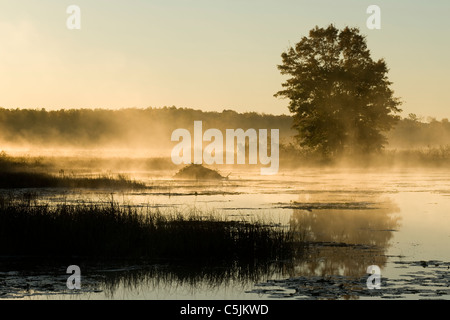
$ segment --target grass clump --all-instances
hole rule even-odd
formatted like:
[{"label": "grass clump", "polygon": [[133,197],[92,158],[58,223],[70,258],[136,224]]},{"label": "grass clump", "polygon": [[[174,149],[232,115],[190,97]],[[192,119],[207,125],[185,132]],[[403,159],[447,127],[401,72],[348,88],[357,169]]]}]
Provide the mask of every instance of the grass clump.
[{"label": "grass clump", "polygon": [[204,180],[222,180],[227,178],[221,175],[215,170],[207,168],[202,165],[198,164],[191,164],[181,169],[175,174],[175,178],[183,179]]}]

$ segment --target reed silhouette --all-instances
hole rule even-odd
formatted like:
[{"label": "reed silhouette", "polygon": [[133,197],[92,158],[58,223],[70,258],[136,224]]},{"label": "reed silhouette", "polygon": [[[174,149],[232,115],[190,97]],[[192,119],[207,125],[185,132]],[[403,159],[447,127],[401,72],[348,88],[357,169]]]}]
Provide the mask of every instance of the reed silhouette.
[{"label": "reed silhouette", "polygon": [[292,233],[287,230],[259,222],[233,221],[216,216],[193,213],[186,216],[178,213],[172,214],[163,214],[159,210],[150,208],[142,210],[132,207],[122,206],[114,202],[97,205],[86,204],[49,206],[36,204],[28,199],[0,196],[0,255],[13,255],[59,257],[76,256],[97,259],[135,258],[168,260],[173,261],[228,261],[281,260],[294,258],[301,249],[301,243],[297,243]]}]

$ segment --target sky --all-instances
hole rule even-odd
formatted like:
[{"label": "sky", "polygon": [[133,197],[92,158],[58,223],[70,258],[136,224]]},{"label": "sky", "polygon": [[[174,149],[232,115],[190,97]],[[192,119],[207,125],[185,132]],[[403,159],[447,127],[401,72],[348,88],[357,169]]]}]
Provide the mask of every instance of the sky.
[{"label": "sky", "polygon": [[[0,108],[44,108],[48,110],[66,108],[138,108],[172,106],[214,111],[230,109],[240,112],[254,111],[271,114],[288,114],[288,100],[273,97],[287,77],[280,75],[277,65],[281,63],[281,54],[296,43],[315,26],[325,27],[332,23],[339,28],[347,26],[358,27],[365,36],[374,59],[384,58],[390,70],[388,75],[396,96],[402,99],[403,117],[412,112],[422,117],[449,118],[450,50],[450,0],[421,1],[413,0],[341,0],[130,0],[126,1],[110,0],[0,0]],[[378,5],[381,10],[381,29],[370,30],[365,24],[370,15],[366,11],[369,5]],[[65,22],[72,16],[65,11],[69,5],[77,5],[80,9],[81,29],[69,30]]]}]

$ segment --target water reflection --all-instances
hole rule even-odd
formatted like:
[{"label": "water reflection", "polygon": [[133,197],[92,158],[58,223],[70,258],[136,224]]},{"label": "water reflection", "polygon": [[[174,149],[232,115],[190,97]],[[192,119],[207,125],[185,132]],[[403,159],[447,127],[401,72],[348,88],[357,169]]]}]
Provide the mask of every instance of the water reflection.
[{"label": "water reflection", "polygon": [[[396,213],[400,211],[398,206],[389,198],[384,199],[374,196],[367,201],[349,202],[338,201],[326,202],[321,199],[314,201],[314,195],[309,195],[308,202],[314,205],[304,210],[304,198],[300,197],[298,204],[301,209],[294,209],[290,221],[290,226],[303,241],[307,242],[310,246],[308,261],[296,267],[296,275],[307,276],[319,275],[324,276],[338,275],[349,277],[360,277],[366,274],[367,266],[372,265],[378,265],[381,269],[385,266],[387,259],[386,254],[395,231],[400,227],[400,218]],[[322,204],[315,207],[314,204]]]},{"label": "water reflection", "polygon": [[69,276],[66,272],[67,266],[75,260],[60,261],[53,259],[51,261],[35,258],[33,260],[27,259],[23,260],[17,259],[13,265],[10,261],[0,261],[0,298],[5,299],[17,298],[52,297],[60,298],[66,295],[70,298],[78,297],[83,298],[101,298],[114,299],[125,293],[133,297],[140,294],[150,296],[158,295],[179,298],[183,293],[192,296],[201,293],[210,293],[228,288],[234,292],[243,292],[252,288],[255,283],[264,282],[282,275],[286,276],[293,273],[293,265],[289,263],[273,262],[262,262],[255,261],[245,263],[237,261],[219,261],[208,263],[163,263],[135,261],[96,262],[90,261],[76,261],[81,270],[81,290],[67,290],[66,282]]},{"label": "water reflection", "polygon": [[127,270],[111,272],[102,272],[103,278],[98,284],[97,289],[101,289],[108,298],[114,298],[118,291],[136,292],[140,290],[147,292],[158,292],[163,295],[179,296],[182,292],[186,292],[191,296],[199,293],[199,291],[209,293],[226,288],[239,291],[251,288],[255,283],[268,281],[281,274],[287,274],[286,264],[277,263],[247,264],[236,263],[221,263],[204,265],[196,264],[185,265],[185,264],[176,265],[172,264],[160,265],[154,265],[136,268],[135,270]]},{"label": "water reflection", "polygon": [[[108,297],[113,297],[117,290],[124,288],[131,292],[144,287],[148,290],[158,290],[165,293],[184,289],[193,294],[197,291],[208,292],[229,286],[233,287],[233,290],[253,288],[255,284],[269,283],[275,279],[282,288],[284,279],[289,279],[289,288],[295,288],[297,294],[304,293],[305,279],[311,279],[309,286],[321,297],[326,297],[331,292],[337,297],[352,299],[359,297],[343,290],[341,295],[333,291],[335,286],[329,289],[324,280],[339,276],[344,277],[340,284],[366,285],[357,281],[348,281],[348,279],[360,279],[367,276],[366,272],[368,265],[378,265],[382,270],[388,260],[386,254],[394,234],[400,227],[399,207],[391,199],[378,196],[358,196],[358,202],[344,201],[338,199],[322,198],[324,194],[301,196],[297,202],[290,204],[293,209],[289,223],[290,230],[294,231],[299,243],[298,251],[293,260],[273,262],[254,261],[244,264],[238,261],[218,261],[209,264],[187,265],[178,264],[154,265],[146,268],[109,273],[101,282],[101,287]],[[294,279],[299,279],[297,284]]]},{"label": "water reflection", "polygon": [[[164,295],[177,296],[180,291],[188,291],[188,296],[194,296],[196,292],[210,292],[229,287],[235,291],[251,291],[255,284],[264,284],[276,279],[278,286],[284,287],[283,280],[289,279],[289,287],[296,290],[294,295],[301,291],[305,279],[311,279],[320,290],[319,296],[333,289],[325,286],[323,280],[336,276],[358,279],[365,276],[368,265],[378,265],[382,270],[387,261],[386,253],[396,230],[400,228],[399,208],[391,198],[382,198],[379,193],[372,194],[328,192],[300,194],[297,201],[275,206],[280,210],[292,210],[287,227],[294,232],[298,245],[295,255],[290,261],[260,261],[256,260],[240,261],[215,260],[208,263],[196,263],[187,265],[181,261],[173,261],[169,263],[141,262],[93,264],[89,262],[80,262],[83,273],[83,294],[88,295],[100,292],[107,298],[115,298],[119,292],[127,291],[133,294],[140,292],[148,293],[157,291]],[[75,262],[69,261],[58,266],[59,270],[50,275],[48,265],[40,271],[25,272],[17,267],[3,265],[0,271],[0,281],[3,285],[0,292],[5,298],[17,296],[29,297],[33,292],[42,295],[67,293],[65,268]],[[356,298],[356,295],[348,295],[344,298]],[[26,263],[35,267],[36,263]],[[55,283],[55,273],[59,278]]]}]

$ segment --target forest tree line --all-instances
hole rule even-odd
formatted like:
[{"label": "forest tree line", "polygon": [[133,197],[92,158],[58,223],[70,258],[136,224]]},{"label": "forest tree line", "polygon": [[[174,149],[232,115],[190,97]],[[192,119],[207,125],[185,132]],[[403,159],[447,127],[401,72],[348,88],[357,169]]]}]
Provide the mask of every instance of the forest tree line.
[{"label": "forest tree line", "polygon": [[[116,110],[102,109],[84,109],[56,110],[48,111],[44,109],[12,109],[0,108],[0,143],[6,145],[28,146],[93,148],[98,147],[120,147],[156,149],[170,148],[174,145],[171,141],[171,133],[178,128],[193,129],[194,120],[202,120],[204,131],[208,128],[216,128],[220,130],[241,128],[245,130],[250,128],[259,129],[280,129],[280,143],[288,143],[293,141],[296,132],[292,127],[293,122],[292,117],[285,115],[274,115],[251,112],[241,113],[231,110],[225,110],[221,112],[204,111],[185,108],[165,107],[163,108],[148,108],[144,109],[130,108]],[[408,117],[400,119],[393,129],[387,133],[388,144],[386,149],[409,149],[450,145],[450,124],[448,119],[437,120],[431,118],[426,121],[411,113]]]}]

